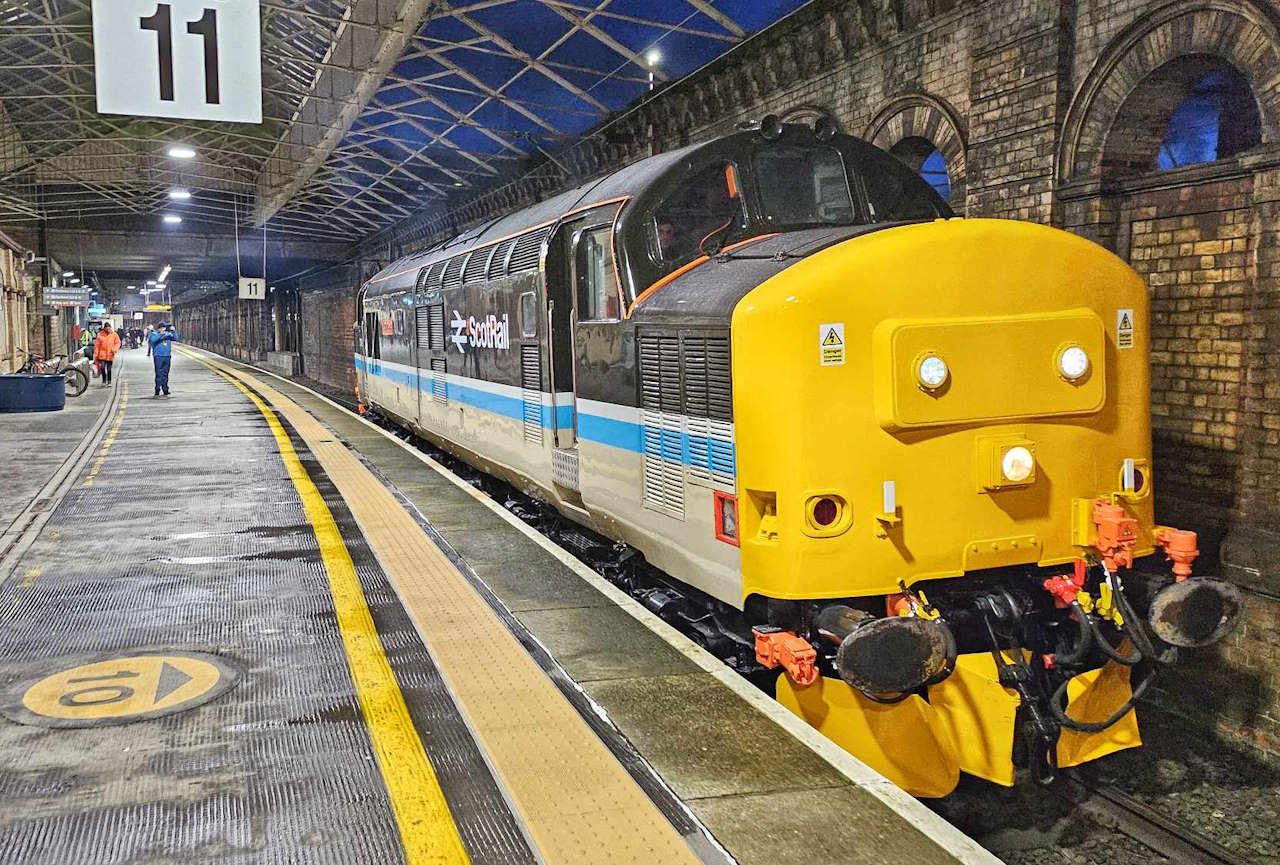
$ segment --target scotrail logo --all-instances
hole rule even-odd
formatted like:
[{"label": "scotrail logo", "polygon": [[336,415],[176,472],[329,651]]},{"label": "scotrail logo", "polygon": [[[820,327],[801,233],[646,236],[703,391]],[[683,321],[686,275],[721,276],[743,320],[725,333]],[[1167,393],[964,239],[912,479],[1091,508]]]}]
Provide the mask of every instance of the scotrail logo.
[{"label": "scotrail logo", "polygon": [[509,316],[505,314],[500,319],[492,313],[485,318],[478,320],[474,317],[464,318],[460,311],[454,310],[451,325],[453,332],[451,340],[460,353],[465,353],[468,345],[474,348],[491,348],[505,350],[510,349],[510,339]]}]

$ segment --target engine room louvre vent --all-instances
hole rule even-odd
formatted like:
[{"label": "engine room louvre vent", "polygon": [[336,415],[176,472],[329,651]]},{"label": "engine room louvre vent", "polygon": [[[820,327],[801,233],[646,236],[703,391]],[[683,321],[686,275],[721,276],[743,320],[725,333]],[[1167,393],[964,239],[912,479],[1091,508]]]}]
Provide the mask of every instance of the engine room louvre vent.
[{"label": "engine room louvre vent", "polygon": [[424,267],[420,269],[416,282],[415,291],[419,293],[423,291],[430,271],[430,267]]},{"label": "engine room louvre vent", "polygon": [[462,279],[465,284],[486,280],[486,266],[493,250],[492,247],[473,251],[467,259]]},{"label": "engine room louvre vent", "polygon": [[503,242],[499,244],[489,264],[487,278],[491,280],[499,278],[505,275],[505,268],[506,260],[510,252],[516,241],[512,239]]},{"label": "engine room louvre vent", "polygon": [[457,256],[449,260],[443,276],[442,287],[448,289],[462,285],[462,273],[466,260],[466,255],[463,256]]},{"label": "engine room louvre vent", "polygon": [[[444,304],[434,304],[428,307],[429,319],[427,323],[427,342],[426,349],[431,350],[444,350],[446,346],[446,340],[444,314]],[[419,334],[419,347],[422,343],[421,328]]]},{"label": "engine room louvre vent", "polygon": [[447,404],[446,360],[442,358],[434,358],[429,361],[432,374],[432,381],[431,385],[433,401]]},{"label": "engine room louvre vent", "polygon": [[448,261],[439,261],[431,265],[424,284],[422,287],[427,290],[442,288],[442,277]]},{"label": "engine room louvre vent", "polygon": [[430,317],[431,306],[418,306],[415,310],[416,345],[421,350],[428,350],[432,349],[431,340],[431,326]]},{"label": "engine room louvre vent", "polygon": [[539,263],[542,244],[550,231],[549,226],[521,236],[516,241],[508,269],[508,275],[537,268]]},{"label": "engine room louvre vent", "polygon": [[643,429],[643,497],[645,506],[678,519],[684,519],[684,440],[683,419],[680,413],[681,390],[680,341],[678,335],[642,334],[639,339],[639,360],[641,384],[641,410]]},{"label": "engine room louvre vent", "polygon": [[521,345],[522,418],[525,441],[539,445],[543,442],[541,363],[541,351],[539,343]]},{"label": "engine room louvre vent", "polygon": [[733,443],[731,377],[730,373],[728,338],[687,334],[682,339],[682,367],[684,371],[684,410],[689,452],[690,475],[722,485],[733,486],[736,476],[736,458]]}]

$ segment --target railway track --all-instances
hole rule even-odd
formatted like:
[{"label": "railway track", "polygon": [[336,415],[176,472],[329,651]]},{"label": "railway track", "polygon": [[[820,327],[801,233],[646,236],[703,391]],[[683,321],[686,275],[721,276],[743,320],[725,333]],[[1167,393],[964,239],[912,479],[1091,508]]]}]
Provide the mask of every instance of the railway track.
[{"label": "railway track", "polygon": [[1257,865],[1254,861],[1228,849],[1190,827],[1161,813],[1116,787],[1099,782],[1080,772],[1070,772],[1062,774],[1051,790],[1097,822],[1137,841],[1177,865]]}]

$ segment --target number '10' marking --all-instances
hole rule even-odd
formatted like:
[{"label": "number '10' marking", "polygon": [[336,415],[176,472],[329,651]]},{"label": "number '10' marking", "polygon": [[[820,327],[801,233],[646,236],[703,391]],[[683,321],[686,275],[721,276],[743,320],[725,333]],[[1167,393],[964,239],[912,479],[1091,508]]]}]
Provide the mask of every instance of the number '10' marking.
[{"label": "number '10' marking", "polygon": [[[168,3],[158,3],[156,11],[150,16],[139,19],[141,29],[156,32],[158,44],[160,97],[162,101],[175,101],[172,20],[172,6]],[[204,45],[205,102],[214,105],[220,104],[220,88],[218,62],[217,13],[215,9],[205,8],[200,19],[187,23],[186,32],[191,35],[203,36]]]}]

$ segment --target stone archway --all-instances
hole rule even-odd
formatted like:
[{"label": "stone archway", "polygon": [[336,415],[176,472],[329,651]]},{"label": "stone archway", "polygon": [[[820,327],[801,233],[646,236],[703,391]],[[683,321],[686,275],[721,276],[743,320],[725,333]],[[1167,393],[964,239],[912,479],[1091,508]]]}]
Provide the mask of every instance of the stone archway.
[{"label": "stone archway", "polygon": [[1059,184],[1102,175],[1107,141],[1127,99],[1152,75],[1176,60],[1199,55],[1219,58],[1243,74],[1257,100],[1261,117],[1261,137],[1264,144],[1277,141],[1280,118],[1280,28],[1268,9],[1247,0],[1177,0],[1140,17],[1102,52],[1074,97],[1066,115],[1055,170]]},{"label": "stone archway", "polygon": [[942,156],[946,164],[950,190],[950,203],[957,212],[964,213],[966,196],[966,164],[967,146],[962,128],[955,113],[941,100],[925,94],[914,94],[895,99],[882,108],[868,126],[863,138],[884,150],[893,151],[894,147],[909,139],[922,139],[932,144]]}]

